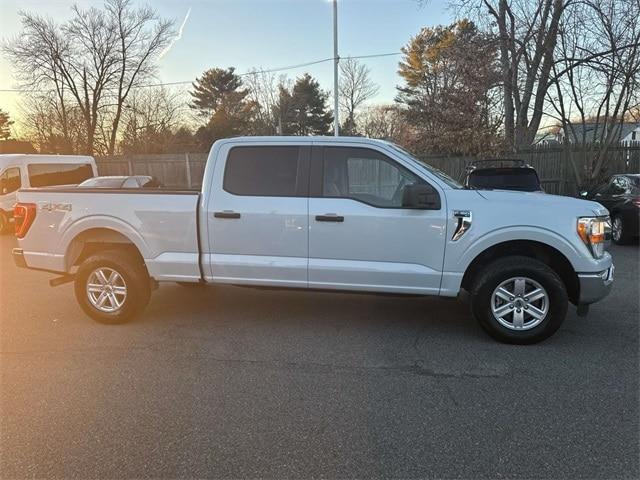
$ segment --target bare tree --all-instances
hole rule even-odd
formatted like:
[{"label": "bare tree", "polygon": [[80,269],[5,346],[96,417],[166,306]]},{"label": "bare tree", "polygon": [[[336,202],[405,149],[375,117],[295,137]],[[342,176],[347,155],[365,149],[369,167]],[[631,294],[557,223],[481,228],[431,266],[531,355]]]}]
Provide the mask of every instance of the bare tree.
[{"label": "bare tree", "polygon": [[379,91],[379,87],[371,80],[369,68],[365,65],[352,58],[345,58],[340,63],[340,73],[339,100],[340,106],[346,114],[345,124],[347,132],[355,133],[356,129],[355,118],[357,110],[368,100],[376,96]]},{"label": "bare tree", "polygon": [[25,97],[21,103],[20,111],[22,120],[22,129],[25,137],[29,139],[41,152],[61,154],[75,154],[81,152],[86,145],[85,136],[84,120],[78,107],[71,107],[65,110],[63,119],[58,98],[53,92]]},{"label": "bare tree", "polygon": [[123,105],[123,112],[122,116],[123,128],[121,148],[123,152],[132,153],[163,153],[167,151],[173,139],[173,134],[183,122],[186,106],[180,91],[171,91],[164,87],[154,87],[134,90],[127,103]]},{"label": "bare tree", "polygon": [[[552,83],[554,88],[548,95],[549,101],[562,128],[565,146],[573,167],[577,184],[596,182],[601,177],[606,167],[609,147],[620,140],[622,130],[621,126],[632,110],[640,88],[640,22],[637,15],[629,14],[640,9],[640,0],[587,0],[572,6],[561,23],[557,56],[553,69]],[[584,158],[589,158],[582,171],[578,167],[569,144],[584,144]]]},{"label": "bare tree", "polygon": [[131,0],[107,0],[105,6],[111,28],[115,30],[117,41],[117,64],[116,81],[115,108],[109,140],[108,153],[113,154],[115,148],[119,124],[124,106],[133,88],[155,75],[157,57],[168,47],[174,35],[174,22],[170,20],[161,20],[153,9],[148,6],[134,9]]},{"label": "bare tree", "polygon": [[405,144],[405,137],[410,127],[406,121],[406,117],[400,108],[395,105],[375,105],[364,110],[357,118],[357,122],[361,127],[363,134],[367,137],[387,140]]},{"label": "bare tree", "polygon": [[560,20],[570,0],[538,0],[515,2],[504,0],[480,0],[497,26],[500,54],[500,61],[503,86],[503,101],[505,120],[505,141],[510,148],[517,148],[532,143],[543,117],[543,106],[549,86],[549,80],[552,70]]},{"label": "bare tree", "polygon": [[[103,145],[108,153],[113,153],[123,106],[131,90],[154,73],[154,62],[160,53],[169,43],[173,34],[172,22],[159,20],[154,11],[147,8],[133,9],[130,0],[107,0],[104,9],[91,8],[84,10],[77,6],[72,7],[72,18],[66,23],[58,24],[49,19],[27,12],[20,12],[23,28],[20,36],[4,45],[3,49],[14,63],[23,87],[28,90],[37,89],[54,93],[55,108],[61,121],[63,136],[71,141],[68,129],[68,117],[70,109],[77,108],[84,120],[85,140],[82,150],[90,154],[95,151],[97,142]],[[103,123],[105,116],[110,116],[112,127],[105,138],[97,140],[98,126]]]},{"label": "bare tree", "polygon": [[283,74],[279,75],[254,69],[248,73],[244,78],[244,83],[248,88],[248,99],[256,106],[254,110],[254,120],[252,126],[252,133],[256,134],[273,135],[278,133],[279,123],[279,119],[277,115],[277,107],[279,103],[281,85],[289,89],[291,88],[291,81]]},{"label": "bare tree", "polygon": [[[21,86],[28,90],[50,90],[54,95],[40,97],[54,104],[54,109],[59,117],[61,133],[66,144],[71,144],[68,121],[68,113],[69,105],[73,102],[65,73],[70,70],[70,58],[72,54],[72,47],[70,39],[64,35],[60,27],[51,20],[35,14],[20,12],[23,29],[19,37],[8,43],[3,45],[3,50],[13,62],[18,74]],[[45,110],[45,106],[36,110]],[[32,95],[32,99],[38,98]]]}]

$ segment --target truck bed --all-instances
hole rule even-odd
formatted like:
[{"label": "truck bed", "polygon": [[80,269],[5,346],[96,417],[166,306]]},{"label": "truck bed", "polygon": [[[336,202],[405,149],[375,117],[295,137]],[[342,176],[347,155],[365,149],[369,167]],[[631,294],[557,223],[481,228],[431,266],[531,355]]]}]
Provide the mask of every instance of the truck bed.
[{"label": "truck bed", "polygon": [[152,189],[112,189],[65,187],[26,189],[18,191],[18,202],[36,204],[36,217],[27,235],[20,243],[26,263],[29,267],[68,273],[71,269],[67,254],[73,246],[73,242],[79,234],[95,236],[105,242],[103,233],[108,229],[118,234],[109,233],[106,241],[116,238],[133,243],[141,253],[151,276],[157,280],[176,281],[192,281],[200,279],[198,226],[197,213],[200,193],[196,191]]}]

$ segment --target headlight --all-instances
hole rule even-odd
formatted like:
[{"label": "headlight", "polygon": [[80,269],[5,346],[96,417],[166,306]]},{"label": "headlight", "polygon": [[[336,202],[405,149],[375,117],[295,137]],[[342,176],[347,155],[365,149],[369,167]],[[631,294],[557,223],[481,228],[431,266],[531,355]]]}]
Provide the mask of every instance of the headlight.
[{"label": "headlight", "polygon": [[611,235],[611,229],[610,218],[608,217],[583,217],[578,219],[577,228],[577,232],[579,236],[592,253],[593,257],[597,259],[602,258],[610,243]]}]

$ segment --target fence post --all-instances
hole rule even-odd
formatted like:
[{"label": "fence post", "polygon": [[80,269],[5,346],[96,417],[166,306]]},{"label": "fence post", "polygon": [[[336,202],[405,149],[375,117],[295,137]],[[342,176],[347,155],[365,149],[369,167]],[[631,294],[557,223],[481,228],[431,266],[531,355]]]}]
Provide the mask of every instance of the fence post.
[{"label": "fence post", "polygon": [[189,153],[185,153],[186,174],[187,180],[187,185],[190,190],[192,187],[192,180],[190,166],[190,162]]},{"label": "fence post", "polygon": [[128,169],[129,175],[133,175],[133,171],[132,162],[130,158],[127,159]]}]

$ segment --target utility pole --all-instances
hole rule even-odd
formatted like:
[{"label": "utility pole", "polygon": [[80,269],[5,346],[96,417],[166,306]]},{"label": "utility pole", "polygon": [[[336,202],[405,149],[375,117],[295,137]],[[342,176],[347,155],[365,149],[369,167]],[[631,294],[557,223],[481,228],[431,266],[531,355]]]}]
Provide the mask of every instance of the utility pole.
[{"label": "utility pole", "polygon": [[333,0],[333,26],[334,48],[334,135],[339,137],[339,69],[338,40],[338,11],[337,4],[338,0]]}]

